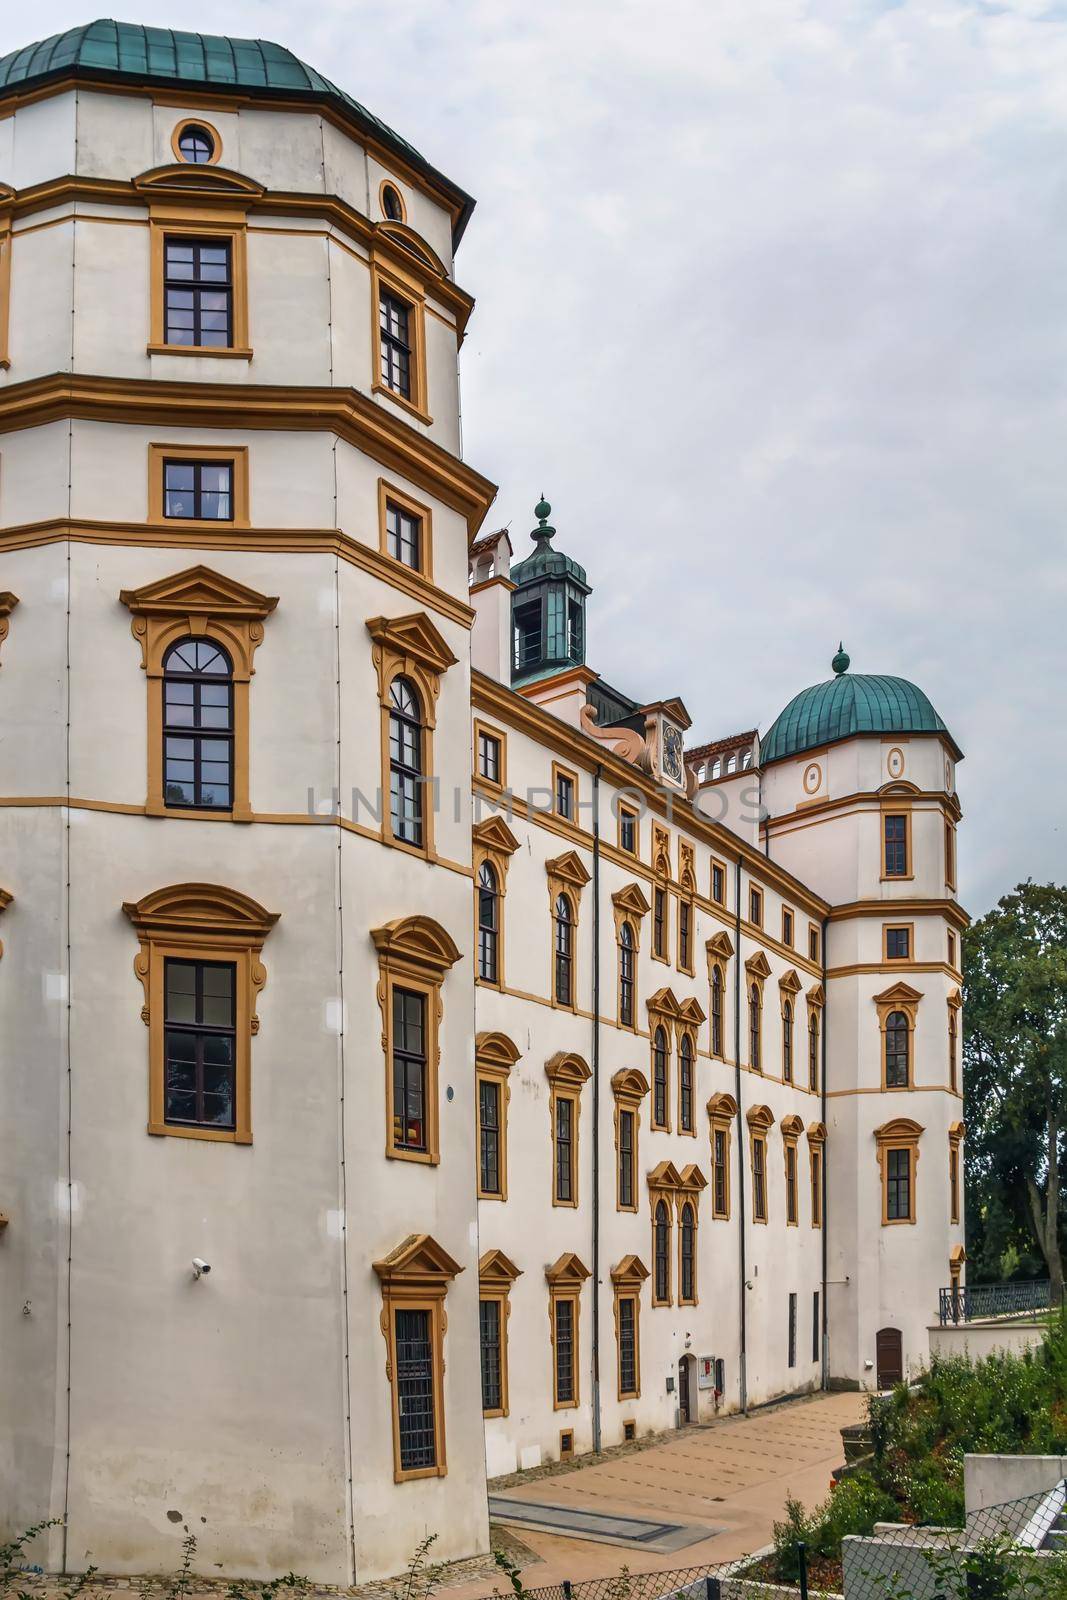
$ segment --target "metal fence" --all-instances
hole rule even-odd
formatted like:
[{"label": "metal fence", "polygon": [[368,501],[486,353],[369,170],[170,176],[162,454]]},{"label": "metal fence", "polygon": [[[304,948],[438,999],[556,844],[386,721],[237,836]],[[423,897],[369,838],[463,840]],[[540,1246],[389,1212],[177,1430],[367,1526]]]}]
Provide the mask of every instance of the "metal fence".
[{"label": "metal fence", "polygon": [[535,1588],[522,1588],[523,1600],[721,1600],[721,1574],[729,1568],[705,1565],[665,1572],[631,1573],[625,1569],[613,1577],[571,1582],[565,1580],[558,1584]]},{"label": "metal fence", "polygon": [[939,1290],[939,1320],[941,1326],[987,1318],[1030,1314],[1033,1319],[1050,1308],[1050,1285],[1048,1281],[1021,1281],[1007,1283],[954,1286]]}]

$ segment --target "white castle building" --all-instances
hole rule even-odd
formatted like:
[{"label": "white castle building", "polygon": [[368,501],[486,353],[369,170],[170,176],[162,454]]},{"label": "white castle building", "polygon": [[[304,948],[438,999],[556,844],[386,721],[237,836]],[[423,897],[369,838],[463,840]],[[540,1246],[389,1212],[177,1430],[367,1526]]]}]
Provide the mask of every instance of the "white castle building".
[{"label": "white castle building", "polygon": [[967,919],[955,900],[956,744],[922,692],[900,678],[854,675],[841,651],[830,679],[800,693],[769,727],[685,749],[691,718],[678,698],[629,699],[586,665],[587,574],[557,547],[542,503],[531,553],[513,565],[507,534],[479,535],[495,490],[460,454],[457,357],[473,302],[453,273],[470,197],[349,96],[279,46],[97,21],[0,60],[0,1535],[54,1515],[41,1558],[51,1569],[138,1572],[173,1568],[181,1521],[197,1532],[203,1571],[349,1582],[398,1571],[427,1531],[443,1559],[486,1549],[486,1477],[831,1384],[871,1387],[919,1367],[939,1289],[961,1274],[960,933]]}]

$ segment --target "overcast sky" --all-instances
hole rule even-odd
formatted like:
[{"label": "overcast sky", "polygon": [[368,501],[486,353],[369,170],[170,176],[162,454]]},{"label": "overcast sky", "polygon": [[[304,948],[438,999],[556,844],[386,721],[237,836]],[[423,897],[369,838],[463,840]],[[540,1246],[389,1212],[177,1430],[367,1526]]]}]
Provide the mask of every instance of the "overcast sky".
[{"label": "overcast sky", "polygon": [[[1060,0],[530,0],[142,0],[123,5],[123,19],[277,40],[293,49],[385,119],[479,200],[458,259],[457,278],[479,301],[462,355],[465,455],[502,487],[489,524],[508,523],[521,556],[538,494],[547,493],[561,544],[590,572],[590,663],[641,701],[680,693],[694,717],[694,742],[769,723],[794,692],[825,677],[840,636],[858,671],[898,673],[922,685],[962,746],[961,900],[977,915],[1021,877],[1067,880],[1064,735],[1067,479],[1067,8]],[[0,53],[93,16],[89,5],[43,0],[0,16]]]}]

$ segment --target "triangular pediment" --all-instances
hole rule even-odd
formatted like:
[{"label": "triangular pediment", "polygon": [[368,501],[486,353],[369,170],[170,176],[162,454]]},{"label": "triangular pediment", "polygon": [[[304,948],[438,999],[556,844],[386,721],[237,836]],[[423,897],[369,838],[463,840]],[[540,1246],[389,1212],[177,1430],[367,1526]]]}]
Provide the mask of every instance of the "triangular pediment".
[{"label": "triangular pediment", "polygon": [[962,1244],[956,1244],[951,1248],[949,1260],[952,1264],[961,1266],[967,1262],[967,1254],[965,1248]]},{"label": "triangular pediment", "polygon": [[611,1080],[612,1091],[617,1099],[638,1102],[648,1094],[650,1086],[648,1080],[638,1068],[625,1068],[615,1073]]},{"label": "triangular pediment", "polygon": [[391,1283],[406,1282],[423,1284],[443,1283],[454,1278],[464,1269],[429,1234],[410,1234],[382,1259],[373,1263],[375,1272],[382,1281]]},{"label": "triangular pediment", "polygon": [[679,1179],[679,1188],[684,1191],[698,1193],[707,1187],[707,1180],[697,1163],[690,1163],[682,1169]]},{"label": "triangular pediment", "polygon": [[180,195],[183,200],[198,194],[214,196],[231,195],[235,198],[257,198],[265,192],[263,185],[235,171],[214,165],[183,163],[169,164],[145,171],[132,180],[135,189],[152,194]]},{"label": "triangular pediment", "polygon": [[278,919],[278,914],[269,912],[249,896],[224,886],[199,883],[184,883],[153,891],[137,902],[125,902],[122,908],[141,938],[193,932],[203,935],[264,939]]},{"label": "triangular pediment", "polygon": [[667,986],[660,989],[647,999],[646,1004],[648,1011],[657,1015],[672,1017],[677,1017],[680,1010],[679,1003],[671,988]]},{"label": "triangular pediment", "polygon": [[701,1025],[706,1019],[706,1015],[698,1001],[693,997],[688,997],[685,1001],[681,1002],[678,1008],[678,1016],[680,1021],[696,1026]]},{"label": "triangular pediment", "polygon": [[961,990],[957,987],[948,994],[947,999],[947,1003],[950,1007],[957,1008],[962,1007],[963,999]]},{"label": "triangular pediment", "polygon": [[475,1059],[478,1066],[490,1066],[507,1072],[519,1060],[520,1050],[507,1035],[498,1031],[484,1031],[477,1034],[475,1044]]},{"label": "triangular pediment", "polygon": [[492,815],[475,824],[472,830],[472,836],[475,844],[495,853],[511,855],[519,849],[519,842],[503,818],[497,815]]},{"label": "triangular pediment", "polygon": [[546,1278],[550,1283],[582,1283],[591,1275],[576,1252],[566,1252],[544,1270]]},{"label": "triangular pediment", "polygon": [[481,1256],[479,1263],[479,1282],[484,1285],[495,1284],[503,1286],[512,1284],[522,1272],[501,1249],[492,1249]]},{"label": "triangular pediment", "polygon": [[405,961],[439,974],[449,969],[460,957],[461,953],[451,935],[437,922],[426,916],[416,915],[411,917],[396,919],[370,932],[378,953],[391,959]]},{"label": "triangular pediment", "polygon": [[825,998],[823,986],[819,981],[808,989],[806,996],[807,1002],[814,1007],[819,1007],[823,1006]]},{"label": "triangular pediment", "polygon": [[782,1119],[780,1123],[780,1130],[783,1137],[788,1138],[799,1138],[804,1130],[803,1120],[799,1115],[791,1114]]},{"label": "triangular pediment", "polygon": [[545,866],[547,874],[579,889],[585,886],[590,880],[590,875],[581,858],[574,850],[568,850],[559,856],[546,861]]},{"label": "triangular pediment", "polygon": [[795,994],[801,990],[802,983],[795,969],[790,968],[785,974],[781,975],[778,981],[780,989]]},{"label": "triangular pediment", "polygon": [[650,1189],[676,1189],[680,1183],[680,1174],[673,1162],[668,1159],[661,1162],[647,1174],[647,1184]]},{"label": "triangular pediment", "polygon": [[708,1098],[707,1109],[709,1117],[718,1120],[735,1117],[737,1113],[737,1104],[733,1096],[726,1092],[720,1092]]},{"label": "triangular pediment", "polygon": [[648,913],[651,906],[637,882],[632,882],[614,893],[611,898],[614,906],[621,912],[634,916],[639,919]]},{"label": "triangular pediment", "polygon": [[719,931],[706,941],[706,949],[709,957],[723,960],[727,960],[733,955],[734,947],[729,934],[724,931]]},{"label": "triangular pediment", "polygon": [[277,597],[267,596],[202,564],[134,589],[125,589],[120,592],[120,601],[134,614],[165,616],[190,614],[261,620],[270,614],[278,603]]},{"label": "triangular pediment", "polygon": [[387,646],[398,655],[408,658],[435,673],[442,673],[458,661],[440,631],[423,611],[396,618],[376,617],[367,620],[366,627],[373,641],[380,646]]},{"label": "triangular pediment", "polygon": [[617,1265],[611,1269],[611,1280],[617,1285],[633,1285],[638,1286],[650,1276],[649,1271],[635,1254],[630,1254],[623,1257]]},{"label": "triangular pediment", "polygon": [[750,1127],[764,1132],[774,1125],[775,1118],[771,1108],[765,1104],[758,1104],[748,1109],[746,1119]]},{"label": "triangular pediment", "polygon": [[545,1072],[551,1084],[565,1084],[580,1087],[591,1077],[591,1070],[583,1058],[572,1052],[557,1052],[546,1063]]},{"label": "triangular pediment", "polygon": [[915,989],[905,982],[898,982],[880,993],[872,997],[875,1004],[887,1006],[898,1005],[913,1005],[922,999],[922,992]]},{"label": "triangular pediment", "polygon": [[766,956],[762,950],[758,950],[755,954],[749,957],[745,963],[745,969],[751,977],[766,979],[770,974],[771,969]]}]

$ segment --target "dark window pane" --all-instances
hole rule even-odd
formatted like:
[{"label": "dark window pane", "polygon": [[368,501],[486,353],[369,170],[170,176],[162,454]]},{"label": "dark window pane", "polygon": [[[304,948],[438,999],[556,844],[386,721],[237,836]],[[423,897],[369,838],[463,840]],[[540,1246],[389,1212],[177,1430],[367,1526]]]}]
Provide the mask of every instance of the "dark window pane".
[{"label": "dark window pane", "polygon": [[168,237],[165,242],[164,261],[165,320],[164,343],[228,347],[232,341],[232,291],[230,245]]},{"label": "dark window pane", "polygon": [[396,1390],[401,1470],[406,1471],[432,1469],[437,1463],[434,1393],[434,1372],[430,1313],[425,1310],[403,1310],[396,1313],[395,1331],[396,1345]]},{"label": "dark window pane", "polygon": [[482,1300],[479,1308],[480,1320],[482,1396],[483,1411],[499,1411],[503,1405],[502,1388],[500,1302],[496,1300]]}]

